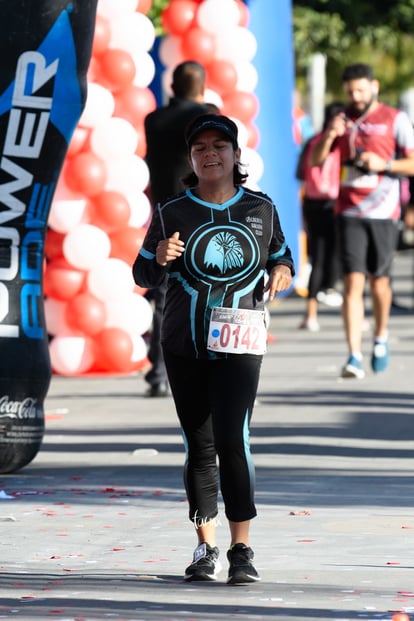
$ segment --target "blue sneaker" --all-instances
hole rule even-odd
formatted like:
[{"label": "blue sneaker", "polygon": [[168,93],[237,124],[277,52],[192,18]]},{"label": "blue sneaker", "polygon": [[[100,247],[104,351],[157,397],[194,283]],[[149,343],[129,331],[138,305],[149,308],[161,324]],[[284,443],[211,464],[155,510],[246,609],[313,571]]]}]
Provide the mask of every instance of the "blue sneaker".
[{"label": "blue sneaker", "polygon": [[348,359],[347,363],[345,365],[342,369],[341,376],[343,378],[353,378],[362,379],[365,377],[365,373],[362,367],[362,362],[357,358],[351,354]]},{"label": "blue sneaker", "polygon": [[388,366],[389,362],[389,348],[387,342],[381,342],[375,341],[371,359],[371,366],[373,371],[377,373],[385,371]]}]

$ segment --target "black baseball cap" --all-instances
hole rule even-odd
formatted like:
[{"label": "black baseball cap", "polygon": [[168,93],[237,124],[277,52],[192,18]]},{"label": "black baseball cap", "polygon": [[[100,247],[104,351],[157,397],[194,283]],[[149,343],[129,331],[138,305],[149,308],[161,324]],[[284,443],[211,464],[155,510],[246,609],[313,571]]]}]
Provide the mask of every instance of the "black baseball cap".
[{"label": "black baseball cap", "polygon": [[238,129],[236,124],[229,118],[223,115],[211,114],[205,114],[195,118],[187,127],[185,133],[185,139],[189,150],[197,135],[204,130],[213,129],[218,131],[225,135],[230,141],[236,150],[238,147]]}]

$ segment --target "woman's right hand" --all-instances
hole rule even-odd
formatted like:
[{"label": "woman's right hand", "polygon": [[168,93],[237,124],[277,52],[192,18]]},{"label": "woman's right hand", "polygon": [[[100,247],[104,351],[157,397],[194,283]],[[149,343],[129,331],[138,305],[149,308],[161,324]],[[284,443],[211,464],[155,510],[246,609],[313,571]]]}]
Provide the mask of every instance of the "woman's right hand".
[{"label": "woman's right hand", "polygon": [[157,263],[161,266],[166,266],[168,262],[172,261],[176,259],[181,256],[185,249],[183,241],[179,239],[180,232],[175,232],[170,238],[164,239],[159,242],[156,249],[156,259]]}]

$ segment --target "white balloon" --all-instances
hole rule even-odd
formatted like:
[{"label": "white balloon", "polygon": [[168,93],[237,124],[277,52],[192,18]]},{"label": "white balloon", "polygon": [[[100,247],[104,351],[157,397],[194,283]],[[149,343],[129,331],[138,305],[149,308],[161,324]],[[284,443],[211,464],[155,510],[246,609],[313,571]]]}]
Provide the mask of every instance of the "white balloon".
[{"label": "white balloon", "polygon": [[257,49],[257,41],[253,33],[244,27],[237,26],[225,32],[219,32],[216,38],[216,58],[229,60],[234,63],[244,61],[248,62],[252,60],[256,53]]},{"label": "white balloon", "polygon": [[264,165],[263,160],[257,151],[249,147],[243,147],[240,160],[242,164],[249,176],[247,181],[247,185],[251,188],[251,183],[256,182],[263,176],[264,169]]},{"label": "white balloon", "polygon": [[97,14],[109,20],[115,19],[121,15],[126,14],[130,16],[136,11],[138,6],[139,0],[99,0],[97,7]]},{"label": "white balloon", "polygon": [[148,221],[150,219],[152,210],[150,201],[148,197],[144,192],[134,191],[130,191],[125,196],[130,206],[131,212],[130,218],[128,224],[131,227],[139,228],[145,225]]},{"label": "white balloon", "polygon": [[160,44],[158,53],[161,61],[164,66],[172,68],[179,64],[184,60],[184,56],[181,50],[181,37],[175,37],[171,35],[166,35],[168,36],[163,37]]},{"label": "white balloon", "polygon": [[225,32],[230,28],[237,26],[240,14],[237,4],[234,0],[204,0],[199,6],[196,19],[199,25],[202,29],[215,35],[221,31]]},{"label": "white balloon", "polygon": [[206,103],[210,103],[215,104],[220,110],[223,106],[223,101],[220,95],[215,91],[211,89],[207,88],[206,88],[204,92],[204,99]]},{"label": "white balloon", "polygon": [[137,363],[143,361],[147,356],[147,346],[142,336],[132,336],[131,338],[133,345],[133,352],[131,358],[131,363]]},{"label": "white balloon", "polygon": [[244,123],[235,117],[230,117],[237,126],[238,130],[238,143],[240,148],[242,149],[247,146],[247,144],[249,137],[247,129]]},{"label": "white balloon", "polygon": [[107,172],[107,178],[105,186],[106,190],[118,191],[122,194],[127,194],[132,191],[139,191],[143,192],[146,188],[149,182],[149,172],[147,164],[143,159],[135,155],[123,156],[125,157],[110,158],[105,161]]},{"label": "white balloon", "polygon": [[57,336],[52,339],[49,347],[52,369],[59,374],[67,376],[79,375],[88,371],[94,363],[93,346],[91,339],[78,336]]},{"label": "white balloon", "polygon": [[54,336],[58,335],[63,336],[72,336],[79,335],[75,330],[68,325],[66,318],[66,311],[67,303],[53,298],[46,298],[44,301],[45,321],[48,334]]},{"label": "white balloon", "polygon": [[124,14],[111,21],[111,35],[109,47],[115,49],[121,49],[127,51],[132,55],[141,51],[149,51],[153,46],[155,38],[155,29],[150,19],[146,15],[136,12],[132,14]]},{"label": "white balloon", "polygon": [[104,160],[113,157],[120,157],[134,154],[138,144],[138,134],[133,125],[125,119],[117,117],[112,117],[94,128],[91,132],[90,140],[91,150],[99,157]]},{"label": "white balloon", "polygon": [[136,71],[135,76],[133,80],[133,85],[140,87],[147,87],[152,81],[155,75],[156,70],[154,61],[149,53],[143,51],[133,54],[132,57],[135,63]]},{"label": "white balloon", "polygon": [[80,224],[70,231],[66,236],[63,242],[63,252],[64,256],[70,265],[82,270],[90,270],[95,266],[100,264],[109,256],[111,247],[109,236],[101,229],[95,226],[88,224]]},{"label": "white balloon", "polygon": [[67,233],[80,224],[86,221],[85,212],[87,201],[84,199],[80,199],[76,200],[54,200],[52,203],[47,224],[55,231],[61,233]]},{"label": "white balloon", "polygon": [[88,291],[98,298],[106,303],[112,299],[116,299],[119,297],[124,297],[127,292],[132,293],[135,285],[132,274],[131,267],[125,262],[116,258],[107,258],[96,265],[90,270],[87,276],[87,283]]},{"label": "white balloon", "polygon": [[253,64],[247,61],[234,62],[234,66],[236,70],[237,76],[237,80],[235,90],[245,92],[252,92],[255,90],[258,83],[258,73],[256,69]]},{"label": "white balloon", "polygon": [[118,296],[112,296],[107,300],[106,309],[107,313],[106,328],[115,327],[125,331],[132,337],[144,334],[151,328],[153,317],[153,311],[151,305],[146,298],[139,294],[133,293],[128,295]]},{"label": "white balloon", "polygon": [[95,127],[111,117],[115,108],[115,101],[113,95],[109,90],[98,84],[92,82],[88,84],[87,97],[84,109],[79,120],[79,125],[81,126],[90,128]]}]

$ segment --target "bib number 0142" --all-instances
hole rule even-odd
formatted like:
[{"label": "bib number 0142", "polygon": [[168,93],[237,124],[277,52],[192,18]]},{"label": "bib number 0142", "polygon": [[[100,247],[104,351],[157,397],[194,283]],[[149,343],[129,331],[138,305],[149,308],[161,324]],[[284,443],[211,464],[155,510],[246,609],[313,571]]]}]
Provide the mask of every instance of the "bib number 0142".
[{"label": "bib number 0142", "polygon": [[247,353],[261,355],[266,352],[267,333],[263,311],[258,311],[239,309],[234,309],[215,307],[212,312],[209,328],[207,347],[209,350],[224,353],[234,353],[238,354]]}]

